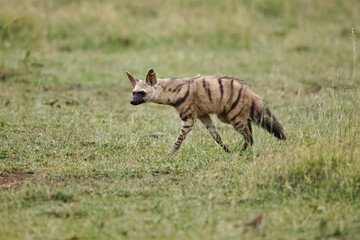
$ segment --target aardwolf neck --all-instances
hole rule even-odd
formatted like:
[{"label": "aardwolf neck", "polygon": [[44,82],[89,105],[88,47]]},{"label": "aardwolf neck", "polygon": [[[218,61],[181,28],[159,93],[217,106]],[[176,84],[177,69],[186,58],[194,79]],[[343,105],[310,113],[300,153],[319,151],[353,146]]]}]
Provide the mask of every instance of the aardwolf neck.
[{"label": "aardwolf neck", "polygon": [[158,78],[158,82],[155,87],[156,91],[156,92],[151,100],[151,102],[161,104],[174,105],[178,99],[183,93],[187,91],[188,87],[188,85],[195,79],[193,78]]}]

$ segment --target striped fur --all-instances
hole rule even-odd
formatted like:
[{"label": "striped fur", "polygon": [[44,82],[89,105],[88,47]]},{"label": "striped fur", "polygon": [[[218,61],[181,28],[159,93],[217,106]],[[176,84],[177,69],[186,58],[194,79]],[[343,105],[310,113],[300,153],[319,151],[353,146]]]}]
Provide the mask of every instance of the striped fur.
[{"label": "striped fur", "polygon": [[253,145],[252,128],[252,122],[262,127],[279,139],[284,140],[286,139],[282,126],[272,114],[268,108],[264,106],[262,99],[258,96],[242,81],[233,77],[200,76],[188,78],[156,78],[155,72],[151,69],[148,73],[145,80],[139,80],[127,72],[128,77],[133,87],[133,97],[130,103],[136,105],[146,102],[151,102],[173,106],[179,114],[182,121],[182,125],[181,130],[170,154],[174,154],[179,148],[194,124],[196,119],[199,119],[209,131],[214,140],[227,152],[229,152],[228,148],[224,145],[218,132],[209,115],[214,113],[223,122],[231,125],[244,136],[245,142],[242,149],[245,150],[249,144]]}]

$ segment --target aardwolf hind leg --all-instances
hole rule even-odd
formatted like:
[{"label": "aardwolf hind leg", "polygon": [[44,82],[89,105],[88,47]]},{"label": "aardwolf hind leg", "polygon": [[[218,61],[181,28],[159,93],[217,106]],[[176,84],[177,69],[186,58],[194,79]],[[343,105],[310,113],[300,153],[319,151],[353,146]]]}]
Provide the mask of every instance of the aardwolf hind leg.
[{"label": "aardwolf hind leg", "polygon": [[185,139],[187,134],[189,133],[193,126],[195,122],[195,119],[191,118],[184,120],[183,122],[182,120],[182,125],[180,134],[179,134],[177,139],[173,146],[173,148],[171,152],[167,155],[171,155],[175,153],[179,148],[182,143]]},{"label": "aardwolf hind leg", "polygon": [[242,149],[244,152],[248,146],[248,144],[252,145],[253,143],[252,130],[251,121],[249,120],[246,122],[241,121],[235,122],[237,121],[235,118],[235,121],[231,123],[234,128],[244,136],[245,142],[243,145]]},{"label": "aardwolf hind leg", "polygon": [[209,131],[211,135],[214,139],[225,151],[226,152],[230,152],[228,148],[224,145],[220,136],[214,124],[209,115],[204,115],[200,117],[198,117],[205,126]]}]

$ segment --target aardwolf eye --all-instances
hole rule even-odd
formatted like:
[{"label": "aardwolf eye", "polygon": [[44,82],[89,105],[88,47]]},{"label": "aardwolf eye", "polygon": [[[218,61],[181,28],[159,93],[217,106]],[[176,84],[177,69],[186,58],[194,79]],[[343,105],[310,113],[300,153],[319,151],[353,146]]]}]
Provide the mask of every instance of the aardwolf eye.
[{"label": "aardwolf eye", "polygon": [[146,94],[145,91],[140,91],[140,95],[143,96],[147,95]]}]

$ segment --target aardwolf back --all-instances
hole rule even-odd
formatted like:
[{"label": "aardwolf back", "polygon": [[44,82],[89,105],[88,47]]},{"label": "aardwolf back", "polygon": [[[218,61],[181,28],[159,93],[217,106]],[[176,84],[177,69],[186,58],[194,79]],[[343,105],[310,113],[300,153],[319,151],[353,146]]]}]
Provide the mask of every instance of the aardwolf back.
[{"label": "aardwolf back", "polygon": [[196,119],[199,119],[209,131],[214,140],[227,152],[229,152],[228,148],[224,145],[218,132],[209,115],[214,113],[223,122],[232,125],[236,130],[242,134],[245,140],[242,149],[245,150],[249,144],[253,145],[252,128],[252,122],[262,127],[279,139],[284,140],[286,139],[282,126],[272,114],[268,108],[264,106],[262,99],[258,96],[242,81],[233,77],[200,76],[188,78],[156,78],[155,72],[151,69],[144,80],[139,80],[127,72],[128,77],[133,87],[133,97],[130,102],[132,105],[136,105],[147,102],[151,102],[173,106],[179,114],[182,121],[182,125],[181,130],[170,154],[174,154],[179,148],[194,124]]}]

